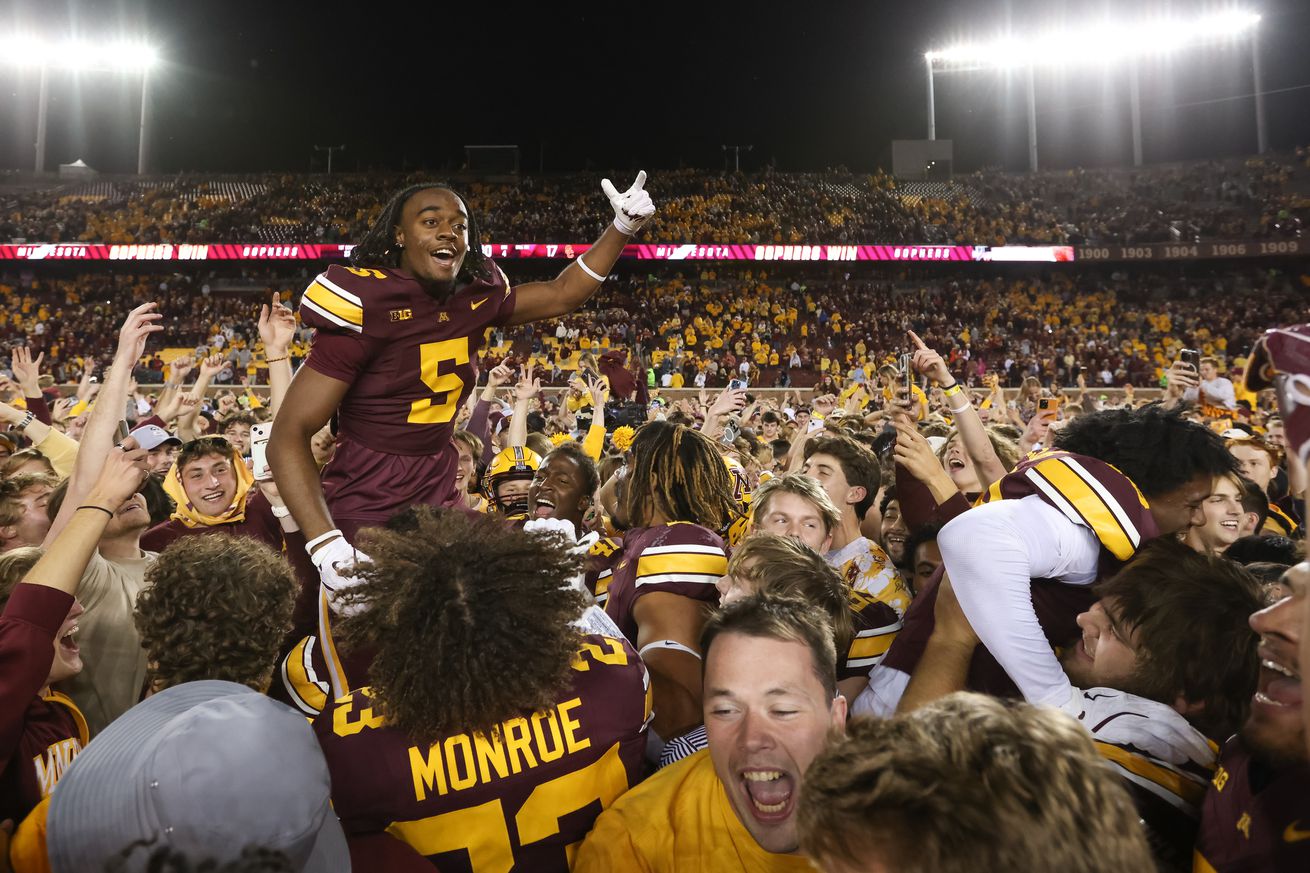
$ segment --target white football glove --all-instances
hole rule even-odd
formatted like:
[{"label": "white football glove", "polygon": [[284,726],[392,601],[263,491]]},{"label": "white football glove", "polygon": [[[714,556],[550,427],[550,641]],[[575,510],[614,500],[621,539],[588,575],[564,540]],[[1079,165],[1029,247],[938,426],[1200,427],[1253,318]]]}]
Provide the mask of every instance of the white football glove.
[{"label": "white football glove", "polygon": [[[585,559],[591,548],[600,537],[597,533],[591,532],[577,540],[575,528],[571,520],[552,518],[529,519],[523,526],[524,532],[539,535],[560,534],[566,541],[570,552]],[[585,570],[571,579],[571,587],[576,590],[589,593],[585,581]]]},{"label": "white football glove", "polygon": [[342,536],[332,540],[311,554],[310,560],[320,573],[320,579],[330,607],[334,613],[348,615],[362,611],[363,606],[358,604],[351,608],[343,611],[340,607],[340,601],[343,594],[363,582],[359,577],[343,575],[353,571],[355,565],[372,561],[369,557],[356,549]]},{"label": "white football glove", "polygon": [[601,185],[604,193],[608,198],[615,211],[614,225],[620,232],[630,236],[636,233],[655,213],[655,207],[649,195],[643,188],[648,175],[642,169],[631,187],[621,194],[608,178],[602,179]]}]

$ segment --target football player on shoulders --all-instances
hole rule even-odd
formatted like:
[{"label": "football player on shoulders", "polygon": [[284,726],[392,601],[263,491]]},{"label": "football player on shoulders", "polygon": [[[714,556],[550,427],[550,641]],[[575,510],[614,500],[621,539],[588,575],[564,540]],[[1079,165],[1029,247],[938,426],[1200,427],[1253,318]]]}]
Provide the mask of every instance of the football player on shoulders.
[{"label": "football player on shoulders", "polygon": [[[591,248],[551,281],[512,286],[498,266],[482,252],[477,224],[462,198],[443,184],[426,184],[407,187],[392,198],[353,253],[351,266],[332,265],[309,285],[300,303],[301,323],[317,329],[308,358],[288,389],[268,451],[279,489],[306,536],[309,548],[331,600],[343,581],[338,572],[357,560],[350,540],[361,527],[378,525],[411,504],[454,505],[461,500],[455,485],[458,454],[452,443],[456,414],[476,380],[476,357],[488,327],[518,325],[563,315],[580,307],[599,287],[633,234],[655,213],[641,172],[629,190],[619,193],[607,179],[601,185],[615,210],[614,222]],[[339,419],[340,442],[320,481],[310,441],[335,413]]]}]

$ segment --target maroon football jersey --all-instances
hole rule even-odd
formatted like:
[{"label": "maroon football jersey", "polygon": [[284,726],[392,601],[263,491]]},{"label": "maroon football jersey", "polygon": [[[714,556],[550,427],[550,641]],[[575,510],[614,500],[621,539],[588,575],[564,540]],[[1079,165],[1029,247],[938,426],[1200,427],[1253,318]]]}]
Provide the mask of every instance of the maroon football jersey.
[{"label": "maroon football jersey", "polygon": [[1200,832],[1197,842],[1193,868],[1198,873],[1290,873],[1310,870],[1310,766],[1302,764],[1272,768],[1253,758],[1239,738],[1234,738],[1225,745],[1202,805]]},{"label": "maroon football jersey", "polygon": [[608,589],[605,611],[633,644],[637,645],[638,629],[633,613],[636,602],[643,595],[654,592],[672,593],[717,605],[719,597],[716,583],[727,571],[727,559],[722,538],[706,528],[689,522],[675,522],[655,527],[630,529],[625,535],[622,558],[615,567]]},{"label": "maroon football jersey", "polygon": [[[1102,580],[1116,573],[1141,545],[1159,534],[1144,497],[1134,483],[1120,471],[1098,459],[1057,451],[1038,452],[1018,465],[1015,470],[991,486],[980,499],[981,504],[1003,499],[1018,499],[1035,494],[1077,523],[1085,524],[1096,534],[1102,550],[1097,573]],[[1032,597],[1035,613],[1053,649],[1079,637],[1076,616],[1090,608],[1096,599],[1091,586],[1071,585],[1051,580],[1032,580]],[[881,664],[911,674],[932,632],[937,588],[945,568],[940,568],[916,595],[904,618],[903,627]],[[1003,696],[1017,696],[1018,689],[994,657],[983,647],[978,648],[971,663],[968,689]]]},{"label": "maroon football jersey", "polygon": [[421,470],[425,490],[414,497],[436,496],[432,503],[453,501],[456,452],[450,441],[457,412],[477,380],[476,361],[488,327],[507,324],[514,310],[517,295],[498,266],[490,264],[490,278],[459,287],[444,303],[427,294],[417,282],[398,269],[331,266],[307,287],[299,306],[301,321],[317,330],[305,365],[325,375],[351,384],[338,410],[340,444],[333,462],[324,470],[323,482],[330,509],[349,517],[384,517],[405,502],[392,500],[383,512],[368,512],[369,505],[393,492],[399,476],[390,456],[438,456],[442,463]]},{"label": "maroon football jersey", "polygon": [[643,776],[647,726],[651,711],[648,675],[637,653],[623,639],[587,634],[573,669],[571,685],[549,709],[504,723],[490,735],[452,734],[432,744],[417,744],[373,712],[367,687],[336,701],[313,722],[331,773],[333,805],[348,836],[386,832],[408,844],[445,873],[479,873],[484,870],[567,872],[575,850],[599,814]]},{"label": "maroon football jersey", "polygon": [[589,591],[595,598],[596,604],[603,609],[608,599],[608,589],[613,577],[614,568],[622,560],[623,548],[623,540],[602,536],[589,550],[585,566],[585,583]]}]

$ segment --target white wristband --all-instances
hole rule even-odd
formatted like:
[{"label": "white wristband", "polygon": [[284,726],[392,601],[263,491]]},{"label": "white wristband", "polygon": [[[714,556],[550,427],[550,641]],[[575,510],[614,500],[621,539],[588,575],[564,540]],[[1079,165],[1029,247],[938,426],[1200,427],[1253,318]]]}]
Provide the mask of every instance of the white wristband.
[{"label": "white wristband", "polygon": [[345,538],[340,529],[333,529],[307,542],[305,547],[307,552],[312,555],[316,548],[326,542],[337,537]]},{"label": "white wristband", "polygon": [[957,415],[962,413],[972,408],[972,404],[966,404],[958,408],[948,406],[953,415]]},{"label": "white wristband", "polygon": [[277,519],[285,518],[290,516],[290,511],[288,507],[284,506],[279,506],[273,505],[271,508],[272,513]]},{"label": "white wristband", "polygon": [[602,283],[608,278],[597,273],[587,266],[587,265],[580,254],[579,256],[575,258],[575,263],[588,275],[596,281]]}]

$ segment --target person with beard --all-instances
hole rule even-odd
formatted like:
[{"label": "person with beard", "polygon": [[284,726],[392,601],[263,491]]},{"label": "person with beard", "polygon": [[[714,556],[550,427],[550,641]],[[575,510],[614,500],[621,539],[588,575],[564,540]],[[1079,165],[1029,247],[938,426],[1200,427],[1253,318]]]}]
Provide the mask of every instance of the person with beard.
[{"label": "person with beard", "polygon": [[880,532],[881,546],[903,577],[908,579],[913,573],[912,555],[907,548],[910,532],[901,515],[900,505],[894,484],[884,488],[879,507],[881,518]]},{"label": "person with beard", "polygon": [[1310,869],[1310,761],[1301,677],[1307,632],[1307,605],[1310,601],[1310,562],[1301,562],[1284,573],[1282,583],[1292,594],[1251,616],[1250,625],[1259,636],[1259,672],[1257,688],[1250,704],[1250,715],[1235,736],[1225,744],[1203,802],[1193,870],[1205,873],[1256,870],[1280,873]]},{"label": "person with beard", "polygon": [[[1093,588],[1098,600],[1076,619],[1082,637],[1058,656],[1051,649],[1031,655],[1057,667],[1052,687],[1036,690],[1042,699],[1079,720],[1095,740],[1098,751],[1116,768],[1136,802],[1158,860],[1170,868],[1187,864],[1195,839],[1199,805],[1214,766],[1218,740],[1230,735],[1244,721],[1257,676],[1256,636],[1248,625],[1249,616],[1263,604],[1260,582],[1232,562],[1196,552],[1167,537],[1146,544],[1118,574]],[[937,697],[963,689],[978,640],[966,611],[955,601],[948,581],[937,588],[936,621],[932,636],[897,711],[910,711]],[[1004,626],[995,629],[1002,639],[1014,629]]]},{"label": "person with beard", "polygon": [[[601,185],[615,211],[614,222],[583,256],[576,258],[555,280],[512,286],[498,266],[482,252],[478,226],[462,198],[443,184],[416,184],[394,195],[354,251],[352,266],[332,266],[312,282],[301,299],[301,323],[317,329],[308,358],[292,382],[268,446],[268,458],[287,502],[309,541],[307,547],[332,597],[345,580],[337,573],[357,560],[350,541],[360,527],[379,524],[411,504],[454,505],[461,499],[455,488],[457,454],[452,442],[456,415],[476,380],[475,359],[487,327],[519,325],[571,313],[595,293],[633,235],[655,213],[641,172],[632,186],[622,194],[606,179]],[[341,437],[334,459],[320,477],[310,449],[311,438],[336,413]]]}]

